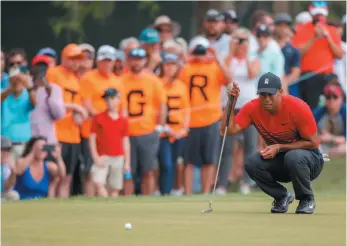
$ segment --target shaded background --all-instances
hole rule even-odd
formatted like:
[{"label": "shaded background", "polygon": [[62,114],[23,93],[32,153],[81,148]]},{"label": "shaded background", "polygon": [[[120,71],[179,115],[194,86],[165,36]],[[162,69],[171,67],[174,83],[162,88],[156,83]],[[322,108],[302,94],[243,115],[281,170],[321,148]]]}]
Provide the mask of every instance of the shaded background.
[{"label": "shaded background", "polygon": [[[139,2],[105,2],[101,1],[93,2],[76,1],[72,2],[38,2],[21,1],[17,2],[1,2],[1,40],[2,48],[6,51],[12,48],[24,48],[27,52],[29,59],[34,56],[38,49],[48,46],[60,51],[68,42],[87,42],[97,47],[103,44],[109,44],[118,48],[119,41],[126,37],[133,36],[137,37],[142,29],[152,23],[158,15],[165,14],[181,24],[182,29],[181,36],[188,40],[201,31],[201,25],[204,14],[208,8],[215,8],[219,10],[236,9],[240,17],[240,21],[243,26],[249,27],[250,17],[255,10],[260,9],[275,13],[280,12],[288,12],[294,17],[297,13],[306,10],[309,2],[297,1],[232,1],[222,2],[216,1],[204,2],[200,1],[190,2],[157,2],[153,1]],[[346,1],[329,2],[329,18],[339,20],[346,12]]]}]

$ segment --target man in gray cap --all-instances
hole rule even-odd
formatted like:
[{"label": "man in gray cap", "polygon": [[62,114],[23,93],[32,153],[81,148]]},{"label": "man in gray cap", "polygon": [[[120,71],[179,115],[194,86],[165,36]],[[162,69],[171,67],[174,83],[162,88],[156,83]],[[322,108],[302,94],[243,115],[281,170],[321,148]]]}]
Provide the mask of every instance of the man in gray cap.
[{"label": "man in gray cap", "polygon": [[16,180],[15,164],[10,152],[11,152],[12,144],[11,140],[9,138],[1,136],[1,198],[7,200],[18,200],[19,196],[17,192],[13,190]]}]

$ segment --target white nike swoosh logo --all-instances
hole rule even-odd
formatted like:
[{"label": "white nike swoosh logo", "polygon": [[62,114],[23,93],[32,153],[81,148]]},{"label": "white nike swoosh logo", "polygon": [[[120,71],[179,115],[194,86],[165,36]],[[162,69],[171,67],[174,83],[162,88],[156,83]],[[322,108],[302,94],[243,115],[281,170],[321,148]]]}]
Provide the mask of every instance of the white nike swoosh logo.
[{"label": "white nike swoosh logo", "polygon": [[309,208],[312,209],[315,207],[312,205],[310,205]]}]

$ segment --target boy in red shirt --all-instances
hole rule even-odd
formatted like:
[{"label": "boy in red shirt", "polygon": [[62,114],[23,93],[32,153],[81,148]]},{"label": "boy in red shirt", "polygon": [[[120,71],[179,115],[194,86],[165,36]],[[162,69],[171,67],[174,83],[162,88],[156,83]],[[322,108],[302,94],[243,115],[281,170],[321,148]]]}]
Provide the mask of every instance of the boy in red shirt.
[{"label": "boy in red shirt", "polygon": [[98,196],[108,197],[109,196],[116,197],[119,195],[119,191],[123,188],[123,173],[128,174],[130,173],[130,147],[128,131],[128,122],[123,116],[119,114],[119,104],[120,102],[118,90],[111,88],[105,91],[103,97],[105,100],[107,105],[107,109],[105,112],[98,114],[93,118],[91,132],[89,140],[91,154],[94,161],[91,172],[93,181],[96,185],[97,193]]}]

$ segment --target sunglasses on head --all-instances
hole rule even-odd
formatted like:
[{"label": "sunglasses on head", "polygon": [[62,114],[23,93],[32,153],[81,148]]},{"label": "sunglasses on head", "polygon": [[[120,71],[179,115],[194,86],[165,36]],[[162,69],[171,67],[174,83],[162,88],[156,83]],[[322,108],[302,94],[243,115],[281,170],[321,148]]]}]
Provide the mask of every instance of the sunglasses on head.
[{"label": "sunglasses on head", "polygon": [[327,94],[329,95],[325,95],[326,100],[336,99],[339,97],[337,95],[331,94]]}]

